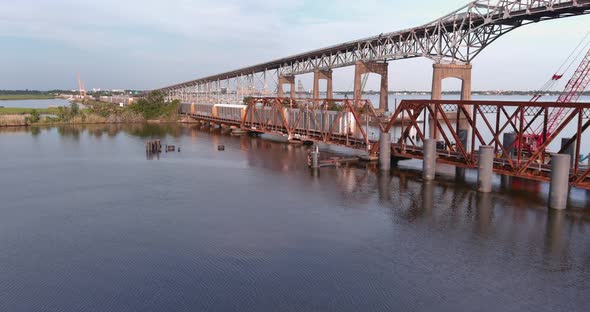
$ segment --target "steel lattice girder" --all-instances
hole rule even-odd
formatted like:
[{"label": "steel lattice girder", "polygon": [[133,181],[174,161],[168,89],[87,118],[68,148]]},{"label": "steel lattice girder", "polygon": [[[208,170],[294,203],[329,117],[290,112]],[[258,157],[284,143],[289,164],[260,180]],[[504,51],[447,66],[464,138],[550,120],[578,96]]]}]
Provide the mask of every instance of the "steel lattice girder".
[{"label": "steel lattice girder", "polygon": [[274,71],[282,75],[292,75],[310,73],[317,69],[330,69],[352,65],[357,61],[384,61],[420,57],[427,57],[439,62],[445,60],[457,62],[469,63],[485,48],[502,35],[526,24],[547,20],[590,13],[590,0],[479,0],[474,1],[455,11],[430,23],[421,26],[337,45],[268,62],[171,86],[159,90],[167,92],[178,89],[265,72]]},{"label": "steel lattice girder", "polygon": [[[564,138],[568,141],[556,152],[563,153],[571,147],[573,155],[573,164],[570,174],[570,185],[590,190],[590,167],[586,168],[580,165],[580,156],[586,152],[582,150],[582,146],[590,141],[590,136],[586,132],[590,127],[590,117],[586,114],[590,103],[521,102],[499,101],[422,100],[401,100],[388,125],[384,127],[384,131],[390,131],[397,120],[404,115],[410,117],[410,122],[401,125],[401,137],[392,146],[394,156],[408,158],[422,159],[422,146],[409,136],[410,131],[415,129],[421,142],[429,137],[440,138],[447,148],[438,151],[439,162],[466,168],[476,168],[478,147],[485,145],[493,146],[497,155],[494,162],[494,169],[497,173],[547,182],[550,178],[550,153],[548,149],[551,144],[562,143],[557,139]],[[548,122],[548,110],[559,108],[567,110],[566,117],[560,121],[554,132],[550,133],[542,145],[533,150],[526,149],[525,137],[527,130],[537,124],[544,124]],[[466,146],[459,138],[459,124],[456,119],[457,111],[466,122],[470,133]],[[504,146],[501,135],[509,132],[515,133],[515,140],[511,146]],[[526,109],[533,107],[537,112],[534,116],[527,116]],[[430,136],[429,136],[426,122],[420,127],[421,119],[430,121]],[[573,132],[566,132],[567,127],[574,128]]]}]

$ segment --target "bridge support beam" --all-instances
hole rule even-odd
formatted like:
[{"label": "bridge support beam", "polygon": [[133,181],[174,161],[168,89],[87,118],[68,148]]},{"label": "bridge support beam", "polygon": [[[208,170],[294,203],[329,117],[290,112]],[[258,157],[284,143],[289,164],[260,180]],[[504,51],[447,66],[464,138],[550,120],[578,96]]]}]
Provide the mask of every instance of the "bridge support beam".
[{"label": "bridge support beam", "polygon": [[278,97],[280,98],[284,97],[284,93],[283,86],[287,84],[290,85],[290,95],[291,99],[296,97],[295,84],[295,76],[281,76],[283,75],[279,76],[278,87]]},{"label": "bridge support beam", "polygon": [[365,74],[372,73],[377,74],[381,76],[380,93],[380,97],[379,110],[384,112],[388,111],[388,62],[379,62],[373,61],[369,62],[361,61],[357,61],[355,64],[354,96],[355,105],[357,101],[361,100],[362,94],[362,75]]},{"label": "bridge support beam", "polygon": [[[461,92],[461,100],[471,100],[471,89],[472,77],[471,79],[472,68],[472,64],[433,64],[433,71],[432,90],[431,99],[436,100],[442,100],[442,80],[449,78],[456,78],[462,81]],[[459,113],[457,114],[459,129],[464,129],[469,131],[469,124],[465,118],[461,118]],[[430,124],[430,132],[432,138],[438,139],[435,135],[434,122],[431,117]]]},{"label": "bridge support beam", "polygon": [[332,73],[333,73],[331,69],[327,70],[320,70],[316,69],[314,72],[313,96],[315,105],[318,103],[320,98],[319,93],[320,93],[319,86],[319,81],[323,79],[327,81],[326,94],[326,98],[331,99],[333,98],[333,86]]}]

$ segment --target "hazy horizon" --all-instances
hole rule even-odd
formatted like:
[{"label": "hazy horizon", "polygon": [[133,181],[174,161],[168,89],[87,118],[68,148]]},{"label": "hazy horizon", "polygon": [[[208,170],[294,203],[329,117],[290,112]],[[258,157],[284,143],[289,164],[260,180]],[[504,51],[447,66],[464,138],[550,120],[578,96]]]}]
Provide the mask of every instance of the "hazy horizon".
[{"label": "hazy horizon", "polygon": [[[87,3],[68,0],[42,1],[25,0],[6,4],[0,14],[0,39],[4,56],[0,60],[4,73],[0,79],[0,89],[70,90],[77,89],[77,73],[84,81],[87,88],[148,90],[231,70],[339,43],[420,25],[445,15],[466,4],[466,0],[435,1],[424,0],[418,8],[415,3],[375,0],[362,2],[329,0],[318,3],[302,0],[287,1],[231,0],[220,2],[204,0],[189,3],[181,0],[163,2],[134,0],[122,3],[112,0]],[[538,90],[574,48],[589,29],[590,19],[587,15],[532,24],[505,35],[488,47],[473,62],[473,90]],[[418,58],[390,62],[389,87],[393,90],[430,90],[432,60]],[[353,67],[335,69],[334,89],[344,91],[352,90]],[[458,90],[459,81],[449,79],[443,86],[446,91]],[[311,86],[311,74],[298,76],[307,91]],[[377,77],[370,77],[366,89],[377,89]]]}]

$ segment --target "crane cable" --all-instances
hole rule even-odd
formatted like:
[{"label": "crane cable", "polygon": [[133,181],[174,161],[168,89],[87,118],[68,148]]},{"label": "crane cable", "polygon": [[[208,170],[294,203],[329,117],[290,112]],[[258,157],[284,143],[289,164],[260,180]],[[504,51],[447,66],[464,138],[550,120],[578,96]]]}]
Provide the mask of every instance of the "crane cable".
[{"label": "crane cable", "polygon": [[[590,35],[590,31],[588,31],[581,41],[578,44],[568,57],[557,70],[556,75],[562,70],[565,65],[569,62],[568,66],[563,70],[562,75],[568,71],[573,65],[576,61],[586,49],[590,43],[590,41],[586,42],[582,48],[580,49],[583,43],[587,40]],[[569,60],[575,55],[575,59],[574,57],[570,62]]]},{"label": "crane cable", "polygon": [[530,102],[535,102],[539,100],[543,95],[547,91],[552,90],[558,82],[571,68],[581,56],[587,49],[590,44],[590,31],[588,31],[582,39],[574,49],[558,68],[552,76],[534,95]]}]

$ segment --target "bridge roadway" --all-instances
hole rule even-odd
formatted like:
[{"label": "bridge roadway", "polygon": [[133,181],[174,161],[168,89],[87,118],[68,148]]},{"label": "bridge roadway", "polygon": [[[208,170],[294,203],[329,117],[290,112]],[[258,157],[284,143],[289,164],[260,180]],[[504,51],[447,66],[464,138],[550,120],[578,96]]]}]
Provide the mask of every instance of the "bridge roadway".
[{"label": "bridge roadway", "polygon": [[[373,104],[367,100],[357,101],[345,99],[326,99],[319,101],[308,99],[294,100],[290,98],[250,98],[246,105],[232,105],[232,111],[218,115],[224,106],[211,105],[212,110],[202,111],[196,108],[194,104],[183,104],[180,112],[198,121],[231,127],[244,131],[282,136],[292,141],[309,141],[326,143],[364,151],[371,155],[380,155],[380,142],[367,134],[372,130],[367,125],[368,120],[385,120],[376,126],[380,134],[398,132],[399,136],[385,143],[393,159],[424,159],[422,142],[429,138],[438,139],[436,162],[463,168],[477,169],[478,165],[478,154],[480,146],[493,146],[495,155],[493,164],[494,172],[504,175],[548,182],[551,176],[551,149],[559,153],[569,153],[573,158],[569,185],[590,190],[590,166],[582,165],[581,161],[590,151],[590,134],[583,135],[590,126],[590,103],[514,102],[502,101],[420,100],[403,100],[393,114],[385,118],[383,113],[373,108]],[[566,117],[543,145],[533,148],[527,145],[525,133],[528,129],[548,122],[548,112],[557,107],[566,108]],[[467,124],[472,131],[462,133],[461,124]],[[531,107],[537,108],[534,115],[527,115]],[[422,120],[432,120],[428,126]],[[457,122],[457,113],[463,121]]]}]

